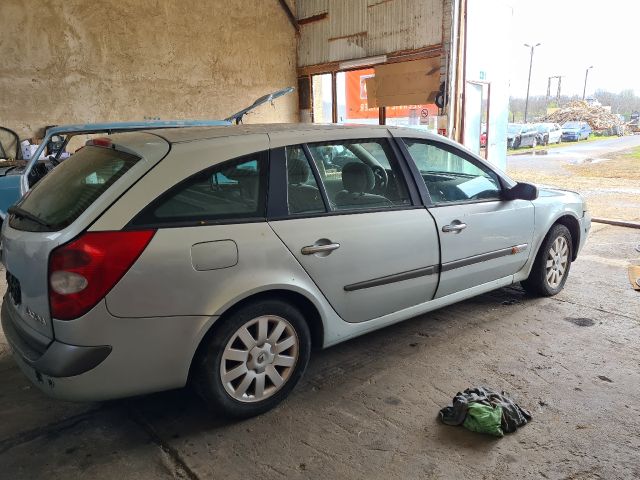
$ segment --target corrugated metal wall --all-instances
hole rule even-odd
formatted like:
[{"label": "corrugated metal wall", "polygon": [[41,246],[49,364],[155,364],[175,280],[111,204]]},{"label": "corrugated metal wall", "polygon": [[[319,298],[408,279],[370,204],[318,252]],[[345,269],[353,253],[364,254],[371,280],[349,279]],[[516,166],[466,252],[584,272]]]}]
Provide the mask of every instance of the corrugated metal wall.
[{"label": "corrugated metal wall", "polygon": [[301,34],[298,44],[298,63],[299,67],[360,58],[407,50],[411,50],[441,44],[443,40],[443,24],[444,0],[296,0],[297,18],[301,20],[320,15],[326,14],[325,18],[300,25]]}]

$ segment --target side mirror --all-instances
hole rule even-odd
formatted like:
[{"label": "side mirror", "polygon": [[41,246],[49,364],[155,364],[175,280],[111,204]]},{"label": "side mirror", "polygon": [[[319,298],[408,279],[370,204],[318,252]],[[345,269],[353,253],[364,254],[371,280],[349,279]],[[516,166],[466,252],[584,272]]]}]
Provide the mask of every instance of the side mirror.
[{"label": "side mirror", "polygon": [[527,183],[523,182],[519,182],[514,186],[510,188],[503,191],[503,198],[506,200],[528,200],[532,201],[538,198],[538,187],[532,184]]}]

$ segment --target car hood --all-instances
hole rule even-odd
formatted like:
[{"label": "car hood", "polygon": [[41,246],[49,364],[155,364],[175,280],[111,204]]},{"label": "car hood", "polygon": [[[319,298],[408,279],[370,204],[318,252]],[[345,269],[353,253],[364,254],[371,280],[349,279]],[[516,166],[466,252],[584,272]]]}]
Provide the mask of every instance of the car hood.
[{"label": "car hood", "polygon": [[569,197],[573,197],[574,200],[584,203],[584,199],[580,193],[573,191],[550,186],[542,185],[536,185],[539,190],[539,197],[556,197],[560,196]]}]

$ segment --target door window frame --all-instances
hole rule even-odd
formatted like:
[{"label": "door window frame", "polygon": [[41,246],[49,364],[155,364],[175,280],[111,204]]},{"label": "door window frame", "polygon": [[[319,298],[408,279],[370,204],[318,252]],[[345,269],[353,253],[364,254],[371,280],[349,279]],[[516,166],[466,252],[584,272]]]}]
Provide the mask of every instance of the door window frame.
[{"label": "door window frame", "polygon": [[[389,136],[375,137],[363,137],[359,136],[351,138],[328,139],[316,142],[298,143],[272,148],[270,152],[269,182],[267,201],[267,221],[274,221],[290,219],[309,218],[340,215],[348,215],[418,209],[424,208],[418,184],[398,143],[398,139]],[[398,181],[403,181],[406,188],[409,204],[390,207],[381,207],[335,210],[331,210],[327,192],[308,144],[332,142],[343,142],[372,141],[376,142],[387,141],[398,168]],[[298,145],[302,147],[321,195],[325,208],[325,212],[301,213],[289,213],[287,201],[287,183],[286,148]]]},{"label": "door window frame", "polygon": [[[425,207],[430,208],[444,207],[454,205],[459,205],[505,201],[502,195],[506,189],[516,184],[514,182],[506,178],[484,160],[447,143],[420,137],[405,136],[396,138],[397,144],[411,173],[418,188],[420,196]],[[433,201],[420,172],[411,155],[404,139],[408,139],[436,147],[458,156],[480,169],[489,171],[496,177],[501,194],[500,198],[488,199],[475,199],[437,203]]]}]

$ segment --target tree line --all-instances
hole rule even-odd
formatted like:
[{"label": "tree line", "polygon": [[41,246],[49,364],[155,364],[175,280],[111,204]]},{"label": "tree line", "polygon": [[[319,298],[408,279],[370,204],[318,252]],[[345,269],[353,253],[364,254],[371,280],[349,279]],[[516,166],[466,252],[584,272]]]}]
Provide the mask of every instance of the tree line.
[{"label": "tree line", "polygon": [[[624,90],[618,93],[608,91],[601,89],[597,89],[594,94],[589,96],[596,99],[604,106],[611,106],[611,112],[615,114],[622,114],[627,122],[633,112],[640,112],[640,96],[636,95],[632,89]],[[531,122],[542,119],[546,115],[547,107],[558,107],[575,100],[582,100],[581,96],[577,95],[569,96],[561,95],[559,105],[555,96],[550,97],[547,103],[547,97],[543,95],[529,96],[529,102],[527,120]],[[509,122],[524,122],[525,98],[510,97],[509,106]]]}]

